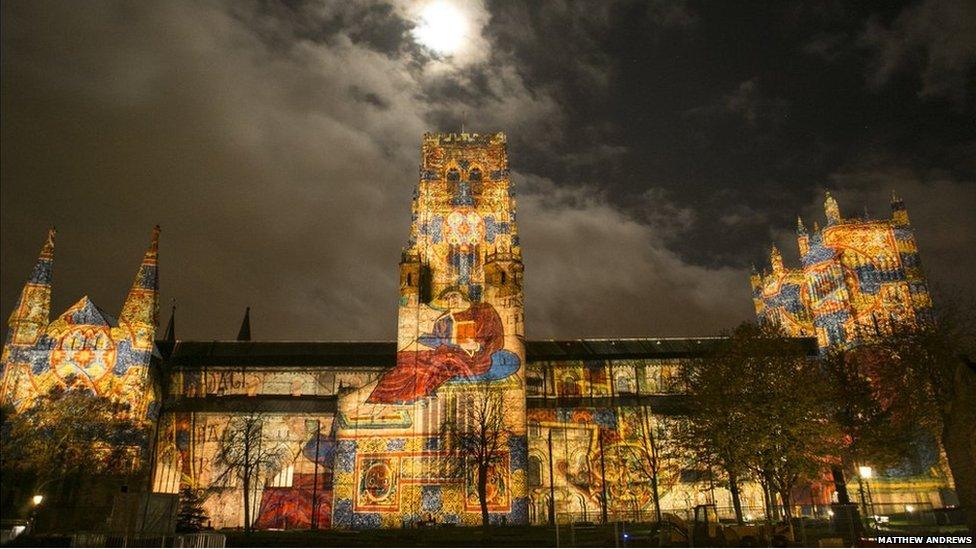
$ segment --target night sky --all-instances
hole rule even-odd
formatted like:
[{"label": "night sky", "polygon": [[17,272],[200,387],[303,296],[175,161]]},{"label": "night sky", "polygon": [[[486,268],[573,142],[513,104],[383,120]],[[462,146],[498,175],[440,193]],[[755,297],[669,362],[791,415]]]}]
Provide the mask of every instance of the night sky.
[{"label": "night sky", "polygon": [[160,223],[161,325],[175,297],[180,339],[233,339],[248,305],[255,339],[394,339],[396,330],[397,262],[408,235],[410,199],[418,174],[420,138],[425,131],[505,132],[508,136],[525,265],[526,327],[528,337],[683,336],[715,334],[753,316],[748,274],[750,265],[767,263],[769,243],[779,243],[789,264],[796,265],[795,216],[823,223],[823,191],[835,193],[844,214],[886,217],[892,189],[905,199],[931,283],[945,291],[968,291],[976,268],[976,2],[758,2],[750,9],[728,2],[456,2],[468,30],[459,50],[447,56],[417,42],[426,2],[42,2],[33,0],[2,3],[2,147],[0,201],[1,316],[6,321],[51,224],[57,226],[53,317],[85,295],[116,315],[155,225]]}]

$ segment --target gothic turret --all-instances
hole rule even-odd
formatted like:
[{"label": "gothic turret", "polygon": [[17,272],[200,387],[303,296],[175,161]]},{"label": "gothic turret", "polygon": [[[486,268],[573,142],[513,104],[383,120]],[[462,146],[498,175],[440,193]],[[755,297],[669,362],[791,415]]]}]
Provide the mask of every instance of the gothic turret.
[{"label": "gothic turret", "polygon": [[521,293],[522,277],[524,267],[520,259],[510,252],[499,251],[488,255],[485,259],[485,278],[488,285],[499,290],[499,295],[508,296]]},{"label": "gothic turret", "polygon": [[128,327],[135,335],[135,344],[141,349],[151,349],[156,326],[158,322],[158,245],[160,229],[157,225],[153,230],[152,240],[149,248],[146,252],[123,306],[119,319],[119,323]]},{"label": "gothic turret", "polygon": [[828,226],[840,223],[842,219],[837,201],[833,198],[829,192],[827,192],[824,207]]},{"label": "gothic turret", "polygon": [[48,230],[47,238],[32,272],[22,291],[21,295],[16,307],[10,317],[8,324],[10,329],[8,343],[16,345],[29,345],[34,343],[49,323],[53,270],[55,228]]},{"label": "gothic turret", "polygon": [[400,291],[401,305],[406,305],[411,304],[416,305],[423,294],[423,302],[429,302],[430,298],[429,291],[421,292],[421,282],[422,268],[421,257],[419,253],[414,251],[404,250],[401,256],[401,260],[399,266],[400,276],[399,285]]},{"label": "gothic turret", "polygon": [[802,259],[809,252],[809,236],[800,216],[797,216],[797,239],[800,257]]},{"label": "gothic turret", "polygon": [[891,200],[892,220],[896,226],[903,227],[910,225],[910,223],[906,207],[902,199],[893,191],[892,194]]},{"label": "gothic turret", "polygon": [[784,265],[782,255],[775,244],[771,246],[770,259],[771,266],[774,273],[781,273],[784,269]]}]

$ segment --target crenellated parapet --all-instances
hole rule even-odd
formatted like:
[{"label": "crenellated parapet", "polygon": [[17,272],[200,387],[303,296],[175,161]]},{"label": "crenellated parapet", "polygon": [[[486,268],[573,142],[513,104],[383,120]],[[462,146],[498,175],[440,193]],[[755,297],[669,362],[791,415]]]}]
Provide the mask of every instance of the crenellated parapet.
[{"label": "crenellated parapet", "polygon": [[792,335],[816,335],[821,348],[854,346],[866,339],[883,333],[895,323],[915,322],[925,317],[931,309],[931,299],[918,255],[918,249],[904,204],[896,195],[892,199],[892,217],[888,219],[871,219],[866,216],[845,219],[835,198],[828,193],[824,205],[827,224],[822,229],[816,224],[810,233],[798,218],[797,237],[801,265],[800,269],[786,269],[776,249],[771,257],[772,273],[754,273],[751,278],[755,308],[761,321],[778,323]]}]

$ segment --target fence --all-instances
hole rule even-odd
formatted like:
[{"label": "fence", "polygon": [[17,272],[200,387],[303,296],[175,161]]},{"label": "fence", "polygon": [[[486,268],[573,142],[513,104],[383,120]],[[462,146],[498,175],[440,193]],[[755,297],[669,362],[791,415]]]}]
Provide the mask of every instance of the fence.
[{"label": "fence", "polygon": [[[935,509],[930,501],[887,503],[839,506],[812,505],[796,506],[792,509],[791,534],[795,541],[805,546],[815,546],[819,544],[843,543],[850,544],[857,538],[869,538],[887,534],[909,533],[922,531],[943,532],[963,523],[964,519],[960,510],[956,508]],[[601,509],[594,511],[557,513],[558,524],[566,533],[561,543],[568,545],[573,543],[577,530],[603,526]],[[626,531],[652,528],[657,519],[654,509],[638,509],[630,511],[608,511],[606,528],[619,524]],[[783,523],[783,507],[773,510],[776,516],[768,519],[765,507],[742,507],[743,520],[748,524]],[[672,523],[682,521],[689,525],[694,519],[694,510],[687,508],[661,509],[662,521]],[[732,507],[717,507],[716,511],[720,522],[727,524],[735,522],[735,513]],[[547,522],[548,516],[543,516],[543,523]]]},{"label": "fence", "polygon": [[224,548],[226,544],[226,536],[221,533],[202,533],[175,535],[141,536],[135,536],[93,533],[82,533],[71,535],[71,547],[95,547],[118,548],[132,547],[189,548]]}]

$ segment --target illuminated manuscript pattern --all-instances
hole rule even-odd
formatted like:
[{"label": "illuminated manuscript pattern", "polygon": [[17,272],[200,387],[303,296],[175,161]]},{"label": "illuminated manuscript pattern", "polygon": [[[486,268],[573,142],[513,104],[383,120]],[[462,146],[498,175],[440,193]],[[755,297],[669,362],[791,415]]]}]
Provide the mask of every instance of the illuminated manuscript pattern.
[{"label": "illuminated manuscript pattern", "polygon": [[931,309],[931,299],[921,267],[914,235],[904,204],[896,195],[891,199],[892,216],[891,220],[847,219],[842,217],[836,200],[828,194],[825,204],[827,225],[808,234],[802,222],[798,222],[798,242],[803,269],[786,269],[778,252],[774,247],[771,259],[773,273],[753,274],[751,278],[755,308],[760,320],[779,324],[792,336],[815,335],[821,348],[855,346],[865,337],[884,333],[895,322],[914,322],[924,319]]},{"label": "illuminated manuscript pattern", "polygon": [[[257,472],[253,485],[253,524],[256,528],[277,529],[309,528],[313,514],[317,516],[317,526],[325,528],[331,525],[333,493],[333,469],[337,448],[332,417],[327,414],[269,414],[264,416],[260,442],[264,447],[280,449],[286,458],[277,470]],[[226,475],[222,465],[215,459],[227,426],[234,415],[211,413],[170,413],[161,418],[157,446],[157,464],[154,476],[154,492],[177,493],[182,486],[208,490],[204,507],[214,527],[235,527],[243,525],[242,490],[239,480],[232,475]]]},{"label": "illuminated manuscript pattern", "polygon": [[489,475],[489,509],[493,521],[523,523],[527,520],[524,482],[526,455],[521,249],[518,238],[514,199],[511,194],[504,134],[426,134],[423,141],[419,182],[413,198],[411,232],[400,263],[400,294],[396,365],[376,380],[341,398],[337,415],[338,443],[333,524],[345,527],[392,527],[423,519],[469,524],[481,521],[477,499],[471,492],[471,480],[446,474],[439,434],[444,424],[463,418],[469,392],[494,391],[504,402],[507,448]]},{"label": "illuminated manuscript pattern", "polygon": [[640,516],[650,518],[654,508],[651,455],[658,454],[658,493],[664,509],[687,507],[689,501],[699,501],[704,496],[701,483],[695,477],[682,478],[681,460],[676,458],[668,436],[675,422],[636,405],[613,408],[563,408],[530,410],[527,416],[530,435],[528,488],[530,497],[530,516],[533,522],[541,523],[549,520],[551,498],[555,497],[555,511],[560,521],[581,520],[598,521],[601,517],[605,496],[607,513],[610,518]]},{"label": "illuminated manuscript pattern", "polygon": [[54,231],[50,231],[37,263],[22,293],[21,298],[9,321],[10,329],[2,360],[3,383],[0,401],[11,404],[18,412],[28,408],[40,397],[55,389],[84,388],[114,401],[129,404],[131,417],[150,420],[156,416],[156,395],[148,373],[153,349],[158,293],[157,258],[159,232],[157,227],[123,307],[118,321],[84,297],[49,324],[50,295],[53,269]]}]

